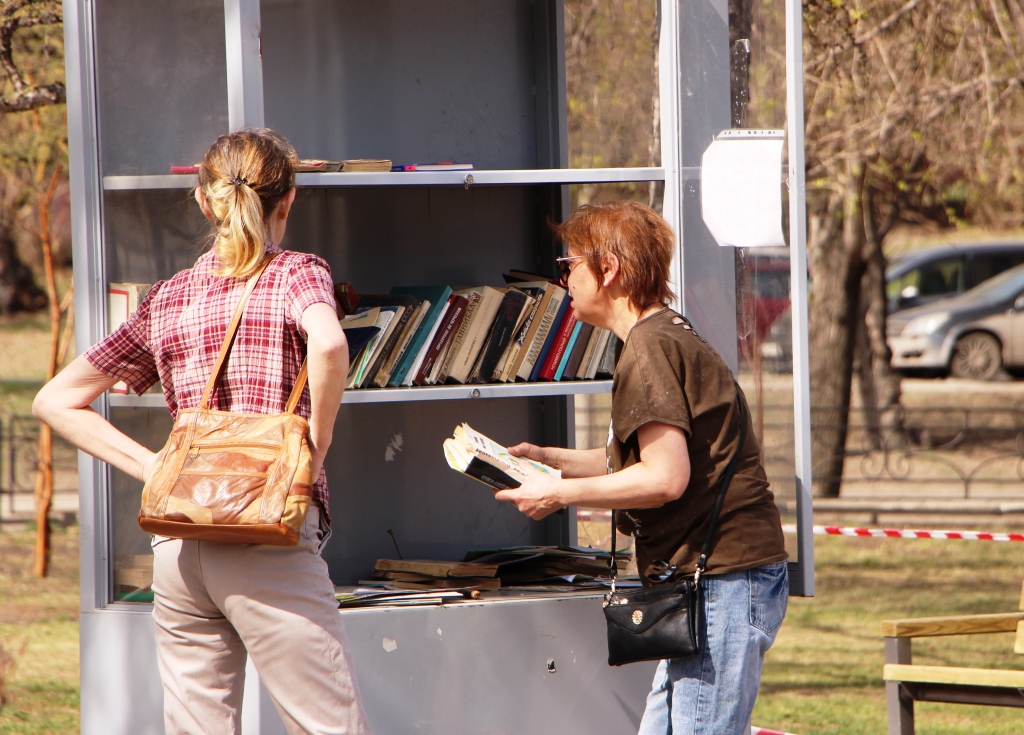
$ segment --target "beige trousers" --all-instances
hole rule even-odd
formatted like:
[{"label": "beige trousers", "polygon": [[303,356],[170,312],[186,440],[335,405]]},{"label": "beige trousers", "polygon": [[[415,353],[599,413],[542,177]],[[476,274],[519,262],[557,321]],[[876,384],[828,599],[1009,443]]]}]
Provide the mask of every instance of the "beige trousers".
[{"label": "beige trousers", "polygon": [[290,733],[359,734],[367,733],[356,686],[344,651],[344,631],[325,561],[317,554],[320,544],[319,509],[310,509],[297,547],[283,547],[172,540],[154,546],[154,616],[159,667],[164,690],[165,735],[235,735],[241,732],[241,709],[247,651]]}]

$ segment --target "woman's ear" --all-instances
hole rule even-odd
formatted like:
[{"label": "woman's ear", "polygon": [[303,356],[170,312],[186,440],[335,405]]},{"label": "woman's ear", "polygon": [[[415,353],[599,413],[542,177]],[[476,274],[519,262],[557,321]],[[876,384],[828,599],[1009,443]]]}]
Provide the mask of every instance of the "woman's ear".
[{"label": "woman's ear", "polygon": [[214,222],[214,217],[203,192],[201,187],[197,186],[194,195],[197,202],[206,219],[212,223]]},{"label": "woman's ear", "polygon": [[274,216],[283,221],[286,220],[290,212],[290,209],[296,197],[297,190],[293,187],[278,204],[274,211]]},{"label": "woman's ear", "polygon": [[601,284],[603,288],[608,288],[615,282],[620,272],[620,263],[615,253],[602,253],[601,260]]}]

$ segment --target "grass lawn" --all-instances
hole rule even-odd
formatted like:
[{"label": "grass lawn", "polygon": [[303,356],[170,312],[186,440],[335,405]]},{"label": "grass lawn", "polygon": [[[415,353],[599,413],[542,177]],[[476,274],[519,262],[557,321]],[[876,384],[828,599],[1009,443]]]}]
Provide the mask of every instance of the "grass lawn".
[{"label": "grass lawn", "polygon": [[[1017,610],[1024,573],[1024,543],[815,537],[817,597],[806,599],[792,598],[784,625],[766,661],[761,692],[753,718],[755,725],[806,735],[826,733],[849,735],[880,735],[886,732],[885,692],[882,680],[883,650],[879,621],[890,618],[1012,611]],[[919,703],[915,707],[918,735],[1016,735],[1024,731],[1024,709]],[[1024,657],[1013,655],[1013,633],[982,636],[922,639],[914,642],[914,663],[1024,669]]]},{"label": "grass lawn", "polygon": [[30,573],[34,537],[32,533],[0,533],[0,642],[17,656],[15,668],[6,685],[10,702],[0,710],[0,733],[43,735],[77,733],[79,728],[78,568],[78,534],[76,528],[54,530],[51,576],[43,580],[34,579]]},{"label": "grass lawn", "polygon": [[[766,663],[761,695],[755,710],[754,724],[800,734],[882,735],[886,729],[884,689],[881,677],[883,655],[879,621],[894,617],[1007,611],[1016,609],[1024,576],[1024,543],[1007,543],[816,537],[817,598],[790,600],[789,614]],[[78,733],[78,588],[77,531],[73,529],[55,531],[53,577],[39,581],[29,576],[32,534],[0,534],[0,641],[16,652],[25,645],[7,689],[13,700],[0,711],[0,734]],[[1024,710],[929,704],[917,704],[919,735],[1009,735],[1024,732]],[[1008,634],[916,641],[915,662],[977,666],[1001,666],[1024,669],[1024,658],[1012,655],[1013,635]]]}]

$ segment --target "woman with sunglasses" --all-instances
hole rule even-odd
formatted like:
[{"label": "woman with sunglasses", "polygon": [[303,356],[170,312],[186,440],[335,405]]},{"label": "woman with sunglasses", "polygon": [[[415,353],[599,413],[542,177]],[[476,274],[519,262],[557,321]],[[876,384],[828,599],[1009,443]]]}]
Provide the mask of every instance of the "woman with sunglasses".
[{"label": "woman with sunglasses", "polygon": [[[554,231],[569,249],[559,265],[579,320],[613,331],[625,344],[614,375],[610,431],[606,449],[580,450],[519,444],[509,451],[561,469],[562,480],[537,472],[518,488],[495,492],[498,500],[514,503],[525,515],[538,520],[568,505],[617,509],[618,530],[634,537],[640,579],[648,586],[693,575],[725,468],[737,451],[736,470],[721,509],[705,574],[700,579],[704,607],[698,655],[660,661],[640,728],[641,735],[684,732],[699,735],[739,735],[747,733],[765,656],[783,620],[788,596],[787,560],[779,515],[762,464],[743,395],[725,362],[685,319],[666,305],[674,297],[667,284],[675,240],[668,222],[647,206],[630,202],[583,206]],[[745,439],[740,447],[740,421],[746,422]]]}]

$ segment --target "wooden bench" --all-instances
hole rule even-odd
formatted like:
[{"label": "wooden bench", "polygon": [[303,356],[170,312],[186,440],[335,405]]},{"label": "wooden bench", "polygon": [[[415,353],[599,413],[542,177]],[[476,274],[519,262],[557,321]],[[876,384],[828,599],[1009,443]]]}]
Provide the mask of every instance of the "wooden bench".
[{"label": "wooden bench", "polygon": [[914,701],[924,701],[1018,707],[1024,707],[1024,671],[916,665],[912,664],[911,641],[916,637],[963,635],[1016,632],[1014,653],[1024,654],[1024,586],[1018,612],[893,620],[882,622],[882,632],[885,639],[885,664],[883,672],[886,688],[889,735],[914,735]]}]

